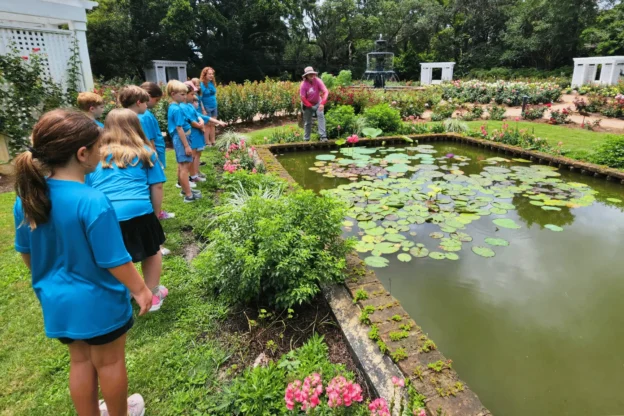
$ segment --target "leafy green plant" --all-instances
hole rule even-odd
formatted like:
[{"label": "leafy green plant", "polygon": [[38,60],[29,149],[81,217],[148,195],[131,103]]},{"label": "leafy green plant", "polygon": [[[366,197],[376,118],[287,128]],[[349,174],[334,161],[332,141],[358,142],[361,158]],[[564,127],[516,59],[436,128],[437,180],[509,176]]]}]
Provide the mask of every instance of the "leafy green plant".
[{"label": "leafy green plant", "polygon": [[240,133],[235,132],[234,130],[230,129],[219,135],[215,143],[215,145],[220,151],[224,151],[230,148],[231,145],[234,144],[238,145],[242,140],[249,142],[248,137]]},{"label": "leafy green plant", "polygon": [[488,118],[492,120],[503,120],[505,117],[506,110],[503,106],[492,105],[488,107]]},{"label": "leafy green plant", "polygon": [[274,415],[285,415],[289,413],[283,404],[284,386],[286,378],[286,371],[271,361],[267,367],[259,366],[246,370],[241,377],[236,378],[227,390],[225,395],[228,399],[223,407],[226,408],[233,414]]},{"label": "leafy green plant", "polygon": [[310,301],[320,290],[319,283],[343,281],[346,264],[345,255],[353,246],[353,241],[341,239],[343,219],[346,211],[343,203],[328,197],[318,197],[311,191],[296,191],[275,199],[265,199],[253,194],[238,210],[232,210],[232,206],[225,205],[217,209],[216,228],[209,234],[210,244],[195,260],[195,268],[205,277],[208,287],[221,293],[225,298],[235,302],[263,302],[284,308]]},{"label": "leafy green plant", "polygon": [[278,188],[282,190],[285,190],[288,184],[286,181],[275,175],[271,174],[262,174],[264,175],[254,174],[245,170],[239,170],[227,175],[223,175],[221,179],[221,187],[225,192],[227,198],[227,193],[238,191],[241,187],[248,192],[252,192],[258,189]]},{"label": "leafy green plant", "polygon": [[359,301],[363,300],[367,300],[369,297],[368,293],[363,289],[359,288],[355,293],[354,300],[353,298],[353,303],[357,303]]},{"label": "leafy green plant", "polygon": [[407,359],[408,356],[406,351],[405,348],[401,347],[395,350],[395,351],[391,353],[391,358],[392,358],[394,362],[397,362]]},{"label": "leafy green plant", "polygon": [[431,363],[428,364],[428,368],[438,373],[442,372],[445,369],[451,369],[452,367],[452,361],[450,360],[446,361],[438,360],[437,362]]},{"label": "leafy green plant", "polygon": [[372,324],[371,323],[370,319],[370,315],[374,313],[375,311],[376,310],[374,306],[368,305],[362,309],[359,319],[361,323],[368,325]]},{"label": "leafy green plant", "polygon": [[368,336],[370,340],[376,341],[380,339],[379,336],[379,330],[377,326],[376,325],[372,325],[368,333]]},{"label": "leafy green plant", "polygon": [[361,136],[366,128],[368,127],[368,123],[366,118],[361,115],[357,115],[353,121],[353,127],[352,129],[354,134]]},{"label": "leafy green plant", "polygon": [[381,135],[383,132],[381,129],[368,127],[369,128],[364,128],[362,132],[366,137],[371,138],[375,138]]},{"label": "leafy green plant", "polygon": [[536,105],[534,106],[527,106],[523,114],[523,118],[527,119],[528,120],[537,120],[542,118],[547,108],[548,107],[540,105]]},{"label": "leafy green plant", "polygon": [[334,75],[327,73],[322,73],[320,77],[323,82],[327,88],[331,90],[332,89],[336,86],[336,78]]},{"label": "leafy green plant", "polygon": [[352,83],[352,72],[349,70],[341,70],[337,77],[335,79],[335,83],[337,86],[346,87],[350,86]]},{"label": "leafy green plant", "polygon": [[399,326],[400,329],[404,331],[410,331],[413,327],[413,325],[409,323],[407,324],[403,324]]},{"label": "leafy green plant", "polygon": [[329,110],[326,115],[326,121],[327,133],[329,138],[336,138],[351,134],[354,130],[356,117],[352,106],[348,105],[338,105]]},{"label": "leafy green plant", "polygon": [[366,118],[370,127],[380,129],[385,132],[389,133],[396,132],[400,129],[402,120],[399,111],[393,108],[389,104],[385,103],[383,104],[379,104],[369,108],[364,111],[364,115]]},{"label": "leafy green plant", "polygon": [[468,131],[469,129],[468,125],[463,121],[459,119],[448,119],[444,121],[444,127],[446,132],[457,133],[464,133]]},{"label": "leafy green plant", "polygon": [[301,130],[293,126],[274,129],[267,139],[267,144],[290,143],[299,142],[303,140],[303,135]]},{"label": "leafy green plant", "polygon": [[432,121],[441,121],[446,119],[452,117],[453,114],[456,108],[454,104],[448,103],[439,103],[435,105],[432,111],[431,118]]},{"label": "leafy green plant", "polygon": [[589,156],[589,160],[593,163],[604,165],[613,168],[617,168],[619,169],[624,168],[624,136],[611,136],[610,134],[594,153]]},{"label": "leafy green plant", "polygon": [[431,125],[430,130],[431,133],[438,134],[443,133],[445,132],[445,128],[443,124],[441,123],[438,123]]},{"label": "leafy green plant", "polygon": [[431,340],[426,337],[423,338],[425,338],[424,341],[425,341],[422,347],[421,346],[421,351],[426,353],[437,349],[437,347],[435,343]]},{"label": "leafy green plant", "polygon": [[390,332],[389,335],[390,339],[394,342],[400,341],[402,339],[409,337],[409,333],[406,331],[392,331],[394,332]]},{"label": "leafy green plant", "polygon": [[389,351],[385,343],[380,339],[378,339],[377,342],[376,342],[379,348],[381,353],[384,354],[385,354]]},{"label": "leafy green plant", "polygon": [[394,315],[393,315],[390,319],[396,322],[398,322],[402,321],[403,318],[400,315],[396,314]]}]

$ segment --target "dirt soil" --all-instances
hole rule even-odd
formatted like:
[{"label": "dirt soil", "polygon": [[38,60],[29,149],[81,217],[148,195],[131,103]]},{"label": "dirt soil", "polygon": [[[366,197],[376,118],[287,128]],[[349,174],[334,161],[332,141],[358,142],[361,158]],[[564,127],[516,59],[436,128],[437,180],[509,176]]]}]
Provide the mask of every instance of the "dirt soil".
[{"label": "dirt soil", "polygon": [[15,178],[14,176],[0,175],[0,193],[10,192],[14,190],[14,184]]},{"label": "dirt soil", "polygon": [[[349,348],[340,329],[335,321],[329,306],[321,294],[308,305],[296,308],[292,318],[288,318],[286,312],[274,317],[258,319],[259,309],[241,308],[233,310],[228,318],[224,323],[222,329],[226,337],[236,339],[240,347],[238,355],[231,357],[227,365],[230,369],[234,364],[240,370],[253,365],[260,355],[264,354],[266,359],[257,361],[265,361],[271,359],[276,361],[284,354],[304,344],[306,340],[316,332],[324,337],[329,349],[330,362],[345,364],[347,370],[354,373],[357,381],[362,387],[366,397],[372,397],[363,375],[359,370],[351,356]],[[250,325],[250,321],[256,321],[256,325]],[[267,348],[267,342],[271,347]]]},{"label": "dirt soil", "polygon": [[248,133],[254,131],[271,127],[276,127],[285,125],[297,121],[297,118],[292,116],[284,116],[273,119],[267,120],[258,120],[251,123],[241,123],[235,125],[236,131],[242,133]]}]

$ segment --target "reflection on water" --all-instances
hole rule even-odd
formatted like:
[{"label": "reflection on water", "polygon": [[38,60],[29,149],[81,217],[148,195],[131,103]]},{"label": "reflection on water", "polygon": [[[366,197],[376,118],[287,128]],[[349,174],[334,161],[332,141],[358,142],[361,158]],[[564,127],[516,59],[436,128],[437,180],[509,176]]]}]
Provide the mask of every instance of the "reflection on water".
[{"label": "reflection on water", "polygon": [[[547,211],[531,204],[529,199],[518,194],[510,201],[517,207],[504,216],[522,225],[520,230],[498,229],[493,226],[490,217],[484,217],[468,225],[465,231],[473,237],[475,245],[482,245],[485,238],[494,236],[510,241],[511,245],[497,250],[495,258],[481,258],[470,252],[471,244],[465,244],[459,253],[460,261],[438,261],[426,258],[403,263],[390,256],[390,267],[375,270],[384,284],[453,362],[459,374],[477,393],[485,405],[496,415],[515,416],[538,415],[624,415],[624,333],[624,310],[621,299],[624,292],[624,256],[620,253],[624,240],[624,215],[621,204],[608,202],[607,198],[624,199],[624,187],[599,179],[562,171],[561,179],[585,183],[597,191],[597,202],[588,207]],[[317,191],[348,183],[347,179],[327,178],[309,170],[319,152],[285,154],[278,159],[303,187]],[[454,143],[434,145],[440,156],[449,153],[470,157],[471,164],[462,168],[467,174],[480,172],[483,166],[477,161],[499,155],[494,152]],[[437,226],[426,223],[418,226],[418,234],[413,240],[431,245],[430,232],[439,231]],[[564,232],[552,232],[543,228],[547,223],[564,227]]]}]

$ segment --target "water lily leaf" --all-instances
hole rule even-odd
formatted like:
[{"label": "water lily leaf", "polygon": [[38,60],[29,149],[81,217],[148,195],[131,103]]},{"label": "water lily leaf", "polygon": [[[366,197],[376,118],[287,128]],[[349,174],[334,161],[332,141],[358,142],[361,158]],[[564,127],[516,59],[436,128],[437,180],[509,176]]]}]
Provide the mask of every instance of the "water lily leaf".
[{"label": "water lily leaf", "polygon": [[483,241],[488,244],[492,246],[509,246],[509,242],[506,240],[499,238],[493,238],[489,237],[491,238],[487,238]]},{"label": "water lily leaf", "polygon": [[399,173],[403,173],[408,171],[408,165],[403,163],[397,163],[393,165],[386,168],[386,171],[390,172]]},{"label": "water lily leaf", "polygon": [[400,248],[400,244],[393,243],[387,242],[383,242],[375,245],[374,250],[377,252],[384,254],[391,254],[397,252]]},{"label": "water lily leaf", "polygon": [[331,154],[326,154],[322,155],[317,155],[316,158],[317,160],[326,161],[330,161],[335,159],[336,157],[335,155]]},{"label": "water lily leaf", "polygon": [[449,238],[445,238],[441,240],[441,242],[439,248],[445,251],[449,251],[451,252],[456,251],[460,251],[462,247],[462,245],[461,241]]},{"label": "water lily leaf", "polygon": [[622,201],[621,199],[615,198],[607,198],[606,201],[614,203],[621,203]]},{"label": "water lily leaf", "polygon": [[525,159],[519,158],[515,158],[511,160],[517,162],[522,163],[531,163],[531,161]]},{"label": "water lily leaf", "polygon": [[351,227],[355,224],[352,221],[346,220],[344,221],[343,221],[342,225],[346,227]]},{"label": "water lily leaf", "polygon": [[446,258],[446,256],[444,253],[438,252],[431,252],[430,254],[429,252],[429,257],[436,260],[442,260]]},{"label": "water lily leaf", "polygon": [[376,256],[365,257],[364,261],[368,266],[378,268],[382,268],[387,266],[389,262],[386,258]]},{"label": "water lily leaf", "polygon": [[416,244],[412,241],[406,240],[402,240],[404,241],[401,241],[401,246],[405,248],[410,248],[414,246]]},{"label": "water lily leaf", "polygon": [[544,210],[549,211],[561,211],[561,208],[557,207],[545,206],[540,207]]},{"label": "water lily leaf", "polygon": [[429,236],[434,239],[440,239],[444,237],[444,234],[440,232],[432,232]]},{"label": "water lily leaf", "polygon": [[408,262],[412,260],[412,256],[406,253],[401,253],[400,255],[399,253],[397,257],[399,261],[404,262]]},{"label": "water lily leaf", "polygon": [[379,236],[385,234],[386,230],[382,227],[374,227],[376,228],[368,229],[366,230],[366,234],[368,234],[374,236]]},{"label": "water lily leaf", "polygon": [[391,228],[387,228],[386,230],[385,228],[385,233],[389,235],[393,235],[398,234],[399,231],[397,229]]},{"label": "water lily leaf", "polygon": [[376,247],[373,243],[368,243],[361,241],[360,241],[356,244],[355,249],[357,251],[363,253],[371,251]]},{"label": "water lily leaf", "polygon": [[407,238],[401,234],[387,234],[385,237],[387,241],[396,243],[400,243]]},{"label": "water lily leaf", "polygon": [[513,229],[519,229],[521,228],[515,221],[511,219],[499,218],[499,219],[492,220],[494,224],[502,228]]},{"label": "water lily leaf", "polygon": [[361,240],[367,243],[371,243],[374,242],[376,237],[371,235],[364,235]]},{"label": "water lily leaf", "polygon": [[[444,224],[440,226],[440,230],[443,232],[450,233],[454,233],[457,229],[453,227],[451,227],[447,225]],[[462,228],[464,228],[463,226]]]},{"label": "water lily leaf", "polygon": [[414,256],[414,257],[421,258],[426,257],[430,254],[428,249],[424,247],[420,247],[417,245],[418,246],[411,249],[410,250],[410,254]]},{"label": "water lily leaf", "polygon": [[342,139],[338,139],[340,140],[335,140],[335,144],[338,146],[341,146],[345,144],[346,142],[346,140]]},{"label": "water lily leaf", "polygon": [[377,227],[377,226],[376,222],[372,221],[362,221],[358,222],[358,227],[363,230],[367,230],[370,229]]},{"label": "water lily leaf", "polygon": [[461,242],[470,242],[474,239],[471,236],[465,233],[459,232],[458,232],[450,235],[451,238],[457,240]]},{"label": "water lily leaf", "polygon": [[544,225],[544,227],[550,230],[555,232],[559,232],[563,231],[563,228],[560,227],[552,224],[548,224]]},{"label": "water lily leaf", "polygon": [[495,256],[495,252],[491,249],[487,247],[477,246],[472,246],[472,251],[476,254],[482,257],[490,258]]},{"label": "water lily leaf", "polygon": [[492,206],[506,210],[512,210],[516,208],[513,204],[496,201],[492,203]]},{"label": "water lily leaf", "polygon": [[455,261],[458,260],[459,260],[459,256],[457,254],[453,253],[445,253],[445,255],[446,259]]},{"label": "water lily leaf", "polygon": [[490,212],[493,214],[499,215],[503,215],[507,214],[507,210],[501,208],[493,207],[495,208],[491,208]]},{"label": "water lily leaf", "polygon": [[[535,200],[531,201],[530,200],[530,204],[537,206],[543,207],[545,205],[544,202],[539,201]],[[552,208],[550,207],[545,207],[548,208]]]}]

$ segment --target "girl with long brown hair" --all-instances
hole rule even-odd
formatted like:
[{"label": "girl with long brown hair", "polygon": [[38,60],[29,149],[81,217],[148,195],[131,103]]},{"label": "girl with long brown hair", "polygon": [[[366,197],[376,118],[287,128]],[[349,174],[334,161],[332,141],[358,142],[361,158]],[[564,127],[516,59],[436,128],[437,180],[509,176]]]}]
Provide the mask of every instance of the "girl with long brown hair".
[{"label": "girl with long brown hair", "polygon": [[[14,209],[16,233],[15,247],[31,271],[33,288],[41,304],[46,335],[68,345],[70,357],[69,389],[78,415],[94,415],[107,408],[110,414],[138,416],[144,414],[144,402],[140,395],[127,396],[127,376],[125,364],[125,335],[134,323],[130,298],[131,294],[140,306],[140,315],[146,313],[152,303],[152,295],[133,265],[124,245],[118,221],[111,203],[103,193],[86,185],[84,176],[93,171],[100,160],[99,149],[100,129],[89,117],[79,112],[59,109],[44,114],[33,129],[31,148],[16,158],[16,192],[18,197]],[[98,384],[107,403],[101,407],[98,402]]]},{"label": "girl with long brown hair", "polygon": [[[200,77],[200,90],[199,88],[200,105],[203,115],[208,116],[214,119],[218,119],[218,107],[216,93],[217,95],[215,72],[212,67],[207,67],[202,70]],[[215,126],[212,124],[208,124],[204,130],[205,146],[213,146],[215,143]]]},{"label": "girl with long brown hair", "polygon": [[134,263],[141,262],[145,283],[153,294],[150,312],[160,309],[163,301],[168,294],[168,290],[160,284],[162,264],[162,255],[160,248],[165,240],[164,233],[156,214],[160,212],[163,192],[163,184],[166,180],[162,167],[151,142],[146,138],[137,115],[130,109],[115,109],[108,114],[105,121],[105,127],[100,143],[100,162],[94,172],[87,176],[87,184],[103,192],[111,201],[117,216],[126,248]]}]

